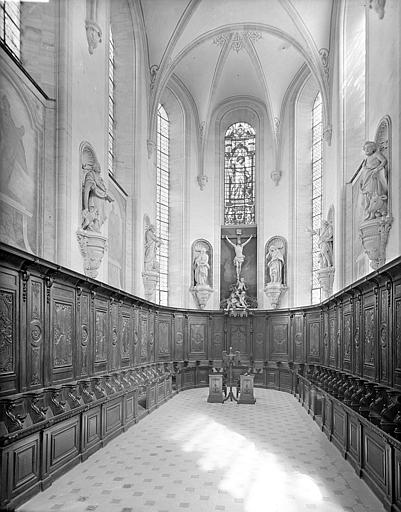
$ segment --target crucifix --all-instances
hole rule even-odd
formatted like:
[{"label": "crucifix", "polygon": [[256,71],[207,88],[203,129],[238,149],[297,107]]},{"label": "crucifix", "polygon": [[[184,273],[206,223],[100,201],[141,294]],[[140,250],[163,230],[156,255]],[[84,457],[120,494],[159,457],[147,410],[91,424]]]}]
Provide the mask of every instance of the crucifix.
[{"label": "crucifix", "polygon": [[223,403],[229,399],[233,400],[238,402],[238,399],[234,396],[233,389],[233,377],[232,372],[234,364],[236,367],[239,363],[240,351],[232,352],[232,347],[230,347],[230,352],[227,354],[226,350],[222,352],[223,363],[225,367],[228,367],[228,380],[229,392],[227,396],[223,401]]},{"label": "crucifix", "polygon": [[233,247],[235,252],[235,256],[233,262],[236,270],[237,282],[239,282],[240,278],[241,268],[245,258],[243,254],[243,248],[249,243],[253,236],[252,234],[244,243],[241,243],[241,238],[242,230],[237,228],[236,232],[237,236],[237,240],[236,245],[229,239],[227,235],[225,237],[229,244]]}]

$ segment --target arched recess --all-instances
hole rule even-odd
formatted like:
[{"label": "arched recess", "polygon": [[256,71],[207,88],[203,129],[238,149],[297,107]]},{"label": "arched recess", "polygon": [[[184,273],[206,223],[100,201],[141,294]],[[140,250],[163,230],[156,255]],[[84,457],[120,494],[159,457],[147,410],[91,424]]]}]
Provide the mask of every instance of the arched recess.
[{"label": "arched recess", "polygon": [[[245,122],[252,126],[256,133],[256,143],[255,186],[256,193],[255,202],[255,223],[257,227],[257,261],[263,261],[264,255],[264,249],[263,240],[265,236],[265,209],[264,192],[266,180],[270,180],[270,174],[267,170],[271,166],[274,159],[274,145],[273,134],[266,128],[269,124],[268,114],[265,105],[257,99],[249,97],[235,97],[224,102],[217,107],[211,116],[211,125],[214,129],[210,131],[207,141],[205,156],[205,165],[210,175],[210,181],[214,184],[209,199],[213,212],[214,240],[212,245],[215,247],[214,266],[215,283],[220,282],[220,239],[221,235],[220,228],[224,223],[224,139],[227,129],[236,122]],[[263,265],[257,265],[257,296],[258,304],[263,304]]]}]

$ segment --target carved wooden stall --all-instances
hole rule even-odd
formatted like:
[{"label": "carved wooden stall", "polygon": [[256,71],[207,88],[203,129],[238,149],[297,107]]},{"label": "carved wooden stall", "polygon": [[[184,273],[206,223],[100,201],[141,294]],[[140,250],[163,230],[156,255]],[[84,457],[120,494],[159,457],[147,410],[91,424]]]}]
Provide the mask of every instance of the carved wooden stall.
[{"label": "carved wooden stall", "polygon": [[295,393],[322,428],[386,504],[401,512],[401,422],[401,257],[317,306],[269,311],[254,310],[246,317],[231,317],[222,311],[186,310],[161,307],[3,244],[0,248],[0,453],[2,480],[0,508],[11,509],[51,482],[73,465],[84,459],[178,391],[199,386],[209,386],[209,373],[222,367],[222,351],[232,347],[241,354],[239,372],[252,366],[255,386],[273,388]]}]

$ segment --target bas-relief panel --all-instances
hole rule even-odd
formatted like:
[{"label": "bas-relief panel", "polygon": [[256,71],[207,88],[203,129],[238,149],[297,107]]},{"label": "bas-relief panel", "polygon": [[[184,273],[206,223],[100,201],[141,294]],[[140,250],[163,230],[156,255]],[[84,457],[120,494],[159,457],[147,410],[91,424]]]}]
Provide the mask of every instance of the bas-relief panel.
[{"label": "bas-relief panel", "polygon": [[304,343],[303,328],[303,315],[294,315],[292,319],[293,337],[293,357],[294,361],[299,362],[303,361],[303,347]]},{"label": "bas-relief panel", "polygon": [[101,309],[96,308],[95,313],[95,362],[105,362],[107,359],[107,349],[106,345],[107,333],[107,310]]},{"label": "bas-relief panel", "polygon": [[332,364],[333,362],[334,364],[335,354],[335,345],[336,341],[335,324],[335,319],[333,318],[329,318],[329,356]]},{"label": "bas-relief panel", "polygon": [[206,324],[198,324],[190,323],[190,354],[205,354],[206,350]]},{"label": "bas-relief panel", "polygon": [[90,352],[89,343],[89,313],[90,301],[88,293],[83,293],[77,296],[79,310],[80,320],[80,344],[79,365],[80,365],[78,373],[83,376],[89,375],[90,371],[89,350]]},{"label": "bas-relief panel", "polygon": [[119,367],[119,309],[119,305],[115,303],[112,303],[110,309],[110,320],[111,324],[110,327],[111,337],[110,350],[111,352],[110,357],[111,369],[114,370]]},{"label": "bas-relief panel", "polygon": [[397,299],[395,302],[395,337],[396,353],[395,368],[401,371],[401,299]]},{"label": "bas-relief panel", "polygon": [[381,293],[380,323],[379,332],[380,361],[380,377],[383,382],[388,382],[389,378],[388,371],[388,350],[389,346],[388,339],[388,312],[389,290],[383,289]]},{"label": "bas-relief panel", "polygon": [[139,318],[140,320],[139,310],[135,308],[134,310],[133,317],[133,323],[134,321],[133,330],[133,364],[135,365],[139,363],[140,359],[140,352],[141,348],[140,339],[140,329]]},{"label": "bas-relief panel", "polygon": [[213,317],[212,322],[212,336],[211,359],[222,359],[222,353],[224,349],[224,317]]},{"label": "bas-relief panel", "polygon": [[375,313],[373,307],[369,307],[364,309],[364,365],[374,366],[374,347],[375,325]]},{"label": "bas-relief panel", "polygon": [[39,145],[39,130],[33,125],[31,120],[37,117],[40,110],[39,103],[36,99],[32,101],[33,116],[27,109],[14,88],[10,84],[6,78],[2,76],[2,86],[0,90],[0,130],[1,134],[0,165],[0,237],[1,241],[28,251],[37,254],[38,250],[37,236],[40,231],[40,226],[38,212],[38,197],[41,192],[38,188],[37,153]]},{"label": "bas-relief panel", "polygon": [[266,341],[265,343],[266,335],[266,326],[267,324],[266,317],[256,317],[254,320],[254,348],[253,346],[254,359],[260,361],[264,361],[266,358],[266,353],[265,349]]},{"label": "bas-relief panel", "polygon": [[155,316],[153,312],[149,312],[148,323],[148,346],[149,362],[153,362],[155,359]]},{"label": "bas-relief panel", "polygon": [[360,325],[361,321],[361,302],[358,297],[354,302],[354,341],[355,359],[354,372],[360,375],[361,371],[361,329]]},{"label": "bas-relief panel", "polygon": [[1,290],[0,293],[0,374],[5,374],[12,373],[15,369],[15,342],[16,338],[15,333],[15,295],[12,291]]},{"label": "bas-relief panel", "polygon": [[184,317],[180,315],[175,315],[174,320],[174,360],[184,360]]},{"label": "bas-relief panel", "polygon": [[43,383],[43,370],[42,366],[43,356],[44,322],[43,299],[43,281],[31,277],[30,298],[28,309],[28,324],[29,322],[28,333],[27,362],[27,382],[28,386],[36,386]]},{"label": "bas-relief panel", "polygon": [[323,351],[324,363],[327,367],[329,364],[329,320],[328,313],[324,311],[323,316]]},{"label": "bas-relief panel", "polygon": [[320,357],[320,348],[319,344],[320,340],[320,322],[310,322],[309,325],[309,356],[316,358]]},{"label": "bas-relief panel", "polygon": [[158,328],[158,355],[161,357],[166,357],[170,356],[170,323],[168,319],[165,320],[159,319]]},{"label": "bas-relief panel", "polygon": [[72,305],[54,299],[53,308],[53,368],[72,366],[72,346],[73,324],[73,316]]},{"label": "bas-relief panel", "polygon": [[344,317],[343,323],[344,321],[343,334],[343,353],[344,361],[351,362],[351,327],[352,323],[351,314],[349,313],[344,315],[343,319]]},{"label": "bas-relief panel", "polygon": [[288,324],[274,322],[272,325],[271,355],[271,359],[277,359],[278,357],[288,359]]},{"label": "bas-relief panel", "polygon": [[144,362],[148,360],[148,319],[147,314],[141,313],[140,314],[140,327],[141,325],[140,332],[140,356],[141,362]]},{"label": "bas-relief panel", "polygon": [[124,360],[130,360],[131,353],[130,348],[130,341],[132,337],[132,324],[130,310],[128,307],[121,307],[121,316],[120,320],[121,326],[120,330],[121,334],[121,358],[124,362]]},{"label": "bas-relief panel", "polygon": [[233,351],[239,351],[241,355],[247,355],[247,324],[241,323],[236,323],[232,322],[230,326],[228,343],[229,347],[232,347]]}]

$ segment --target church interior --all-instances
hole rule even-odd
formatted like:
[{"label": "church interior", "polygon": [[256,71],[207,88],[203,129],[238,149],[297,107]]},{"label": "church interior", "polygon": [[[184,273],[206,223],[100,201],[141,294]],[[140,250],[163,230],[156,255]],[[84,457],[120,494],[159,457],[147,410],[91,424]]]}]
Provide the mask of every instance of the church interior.
[{"label": "church interior", "polygon": [[241,512],[401,512],[401,144],[401,1],[389,0],[0,0],[0,510],[13,511],[179,512],[183,510]]}]

